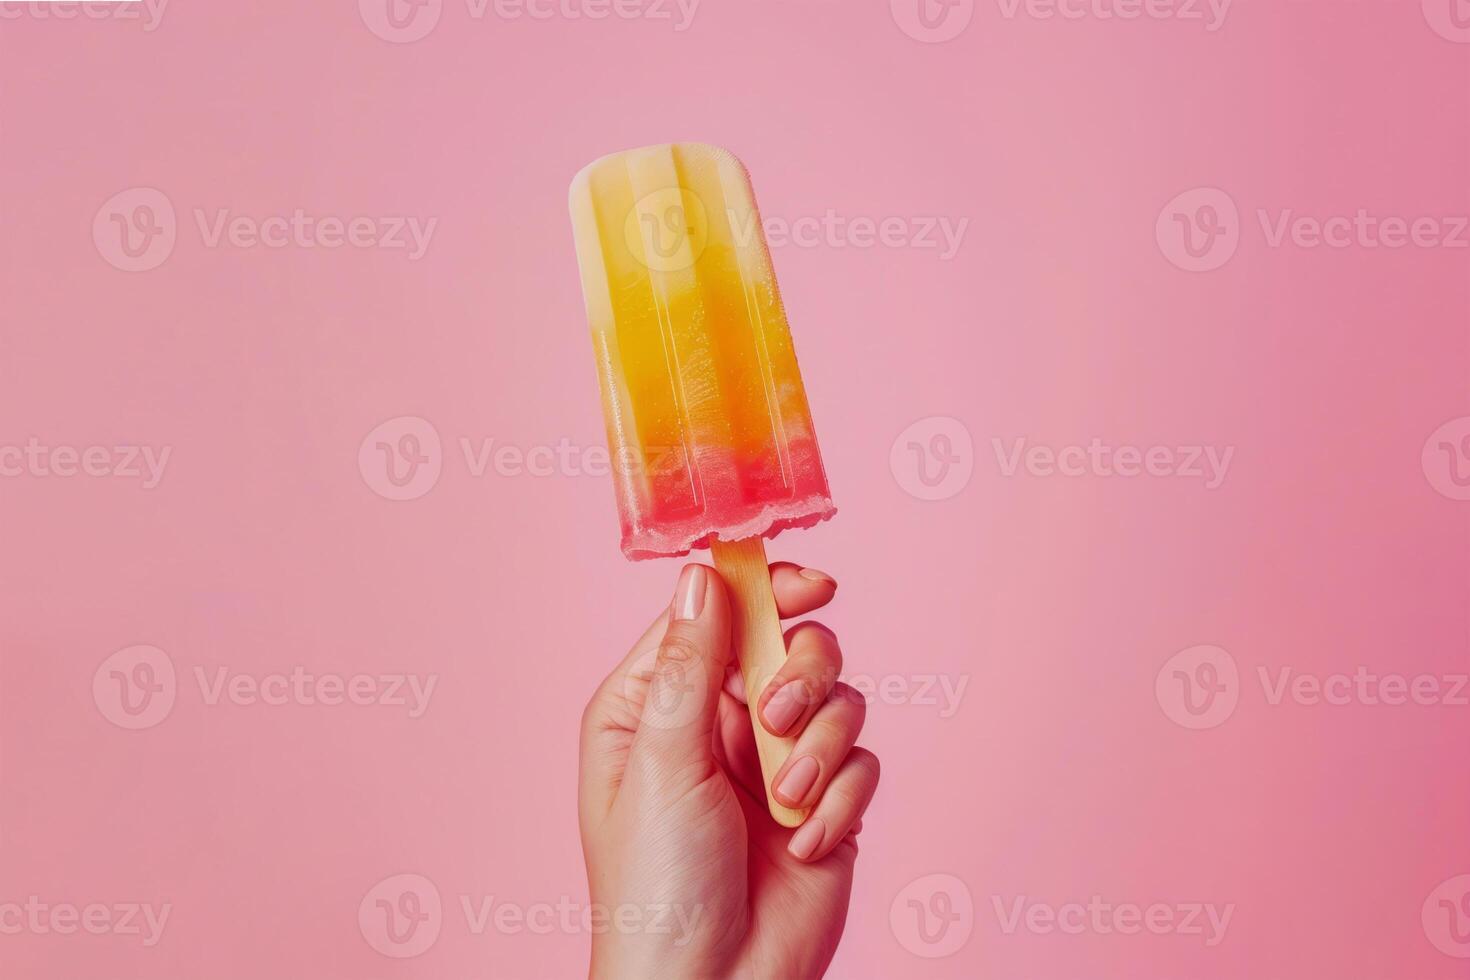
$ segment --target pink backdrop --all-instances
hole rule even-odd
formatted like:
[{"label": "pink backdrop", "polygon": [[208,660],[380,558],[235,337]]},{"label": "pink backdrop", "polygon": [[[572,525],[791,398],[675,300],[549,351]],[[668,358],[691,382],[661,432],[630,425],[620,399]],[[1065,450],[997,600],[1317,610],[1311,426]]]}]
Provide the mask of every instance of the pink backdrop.
[{"label": "pink backdrop", "polygon": [[[585,896],[574,809],[577,717],[591,688],[669,595],[678,565],[621,559],[565,201],[568,178],[594,155],[650,142],[699,138],[733,147],[754,171],[840,513],[832,524],[779,538],[772,553],[832,571],[843,587],[826,619],[845,639],[848,675],[873,693],[865,741],[885,760],[835,978],[1462,978],[1470,976],[1466,499],[1470,497],[1470,5],[1463,0],[1013,0],[839,3],[834,0],[539,0],[234,4],[152,0],[126,6],[0,5],[0,975],[19,978],[564,978],[584,972],[588,941],[574,914]],[[410,894],[425,915],[412,937],[387,934],[374,901]],[[378,440],[408,452],[389,473]]]}]

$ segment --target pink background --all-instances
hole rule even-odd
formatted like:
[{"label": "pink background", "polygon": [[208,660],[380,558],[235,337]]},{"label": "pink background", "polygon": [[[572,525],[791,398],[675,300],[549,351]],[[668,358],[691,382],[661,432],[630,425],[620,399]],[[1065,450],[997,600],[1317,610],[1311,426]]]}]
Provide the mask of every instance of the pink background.
[{"label": "pink background", "polygon": [[[172,905],[163,937],[0,931],[0,975],[19,978],[563,978],[585,971],[587,935],[471,932],[459,896],[525,905],[586,897],[574,812],[577,720],[587,694],[671,592],[676,562],[625,563],[606,477],[471,472],[460,444],[598,447],[602,426],[564,199],[569,177],[594,155],[651,142],[694,138],[729,145],[750,165],[766,216],[969,220],[959,253],[834,241],[774,250],[838,507],[834,523],[778,539],[772,554],[832,571],[843,587],[825,619],[844,637],[848,671],[901,692],[872,704],[864,741],[884,758],[885,778],[867,820],[847,935],[830,974],[844,978],[1467,978],[1470,907],[1448,913],[1470,882],[1469,706],[1273,703],[1258,673],[1448,675],[1467,671],[1467,513],[1449,463],[1469,468],[1470,249],[1273,246],[1258,215],[1448,217],[1470,215],[1470,45],[1447,0],[1239,0],[1216,31],[1197,20],[1038,17],[993,0],[953,8],[948,42],[928,43],[910,4],[705,0],[682,32],[670,20],[472,17],[463,0],[445,0],[433,31],[412,44],[386,40],[381,0],[252,5],[174,0],[151,32],[142,20],[57,20],[46,7],[0,9],[0,446],[171,448],[162,481],[22,471],[0,482],[0,903]],[[194,215],[438,218],[429,251],[209,246]],[[262,677],[299,667],[316,675],[437,674],[427,712],[389,706],[208,702],[195,670]],[[1235,448],[1225,480],[1004,472],[992,440],[1037,444]],[[1234,905],[1225,937],[1005,929],[1016,900],[1058,908],[1096,895],[1108,903]],[[358,923],[359,904],[380,881],[422,874],[443,898],[438,937],[416,958],[381,956]],[[393,501],[360,445],[380,422],[420,418],[440,437],[438,482],[415,500]],[[130,731],[99,666],[137,644],[175,681],[172,709]],[[109,216],[134,214],[137,187],[159,190],[175,211],[173,250],[149,271],[127,272]],[[1165,662],[1200,645],[1216,646],[1224,709],[1194,731]],[[1199,272],[1167,232],[1223,193],[1239,214]],[[926,943],[908,902],[974,912]],[[952,715],[926,702],[930,678],[969,685]]]}]

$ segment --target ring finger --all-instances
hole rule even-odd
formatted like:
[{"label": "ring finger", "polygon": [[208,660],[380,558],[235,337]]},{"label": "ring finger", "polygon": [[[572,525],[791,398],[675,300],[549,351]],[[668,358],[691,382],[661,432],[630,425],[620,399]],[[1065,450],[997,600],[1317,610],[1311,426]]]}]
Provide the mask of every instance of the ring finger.
[{"label": "ring finger", "polygon": [[773,781],[773,792],[781,803],[794,809],[807,809],[820,799],[828,783],[842,765],[860,734],[866,712],[866,700],[848,684],[838,683],[802,731],[790,756]]}]

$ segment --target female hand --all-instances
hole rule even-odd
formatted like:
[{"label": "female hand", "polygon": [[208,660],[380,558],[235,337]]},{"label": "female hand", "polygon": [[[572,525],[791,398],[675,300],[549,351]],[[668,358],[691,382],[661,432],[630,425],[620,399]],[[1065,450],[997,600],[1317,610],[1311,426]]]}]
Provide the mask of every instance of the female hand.
[{"label": "female hand", "polygon": [[[600,928],[594,924],[591,975],[595,978],[747,978],[787,980],[821,976],[832,958],[844,927],[862,814],[878,785],[879,765],[873,753],[854,746],[865,716],[865,699],[838,681],[842,657],[834,633],[817,623],[803,622],[787,631],[788,660],[759,694],[762,722],[772,733],[796,736],[796,748],[774,781],[779,801],[794,808],[812,808],[807,821],[794,831],[781,827],[769,816],[745,694],[730,648],[730,614],[724,584],[713,568],[690,564],[683,569],[672,601],[593,696],[582,718],[579,815],[593,908],[607,910]],[[772,584],[781,617],[801,616],[830,602],[837,583],[822,573],[779,562],[771,567]]]}]

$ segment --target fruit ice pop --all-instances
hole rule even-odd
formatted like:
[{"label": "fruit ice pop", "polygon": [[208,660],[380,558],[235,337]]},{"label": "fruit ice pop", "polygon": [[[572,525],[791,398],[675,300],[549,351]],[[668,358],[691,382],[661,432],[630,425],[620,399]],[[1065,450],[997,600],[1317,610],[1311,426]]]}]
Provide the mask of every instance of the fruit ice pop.
[{"label": "fruit ice pop", "polygon": [[795,741],[767,733],[756,714],[760,694],[785,660],[786,651],[762,541],[784,530],[811,526],[835,514],[809,410],[748,174],[739,160],[726,150],[703,144],[681,143],[640,148],[601,158],[583,169],[571,183],[570,202],[585,301],[595,347],[625,555],[631,559],[682,555],[709,546],[731,597],[732,641],[740,662],[771,813],[783,826],[798,826],[807,813],[783,807],[768,790]]},{"label": "fruit ice pop", "polygon": [[719,147],[684,143],[643,148],[603,157],[582,170],[572,182],[570,198],[583,290],[595,347],[622,528],[622,549],[630,559],[683,555],[718,538],[731,541],[812,525],[834,514],[805,393],[748,176],[739,159]]}]

